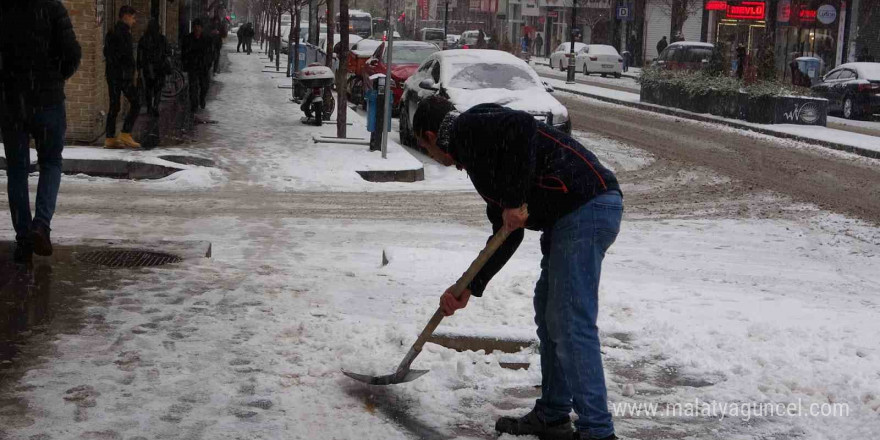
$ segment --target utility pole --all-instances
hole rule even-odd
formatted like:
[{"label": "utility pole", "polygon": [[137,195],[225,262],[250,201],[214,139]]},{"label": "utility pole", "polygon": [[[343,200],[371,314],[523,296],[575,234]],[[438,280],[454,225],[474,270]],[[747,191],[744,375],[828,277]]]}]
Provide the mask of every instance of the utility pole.
[{"label": "utility pole", "polygon": [[448,36],[447,38],[448,30],[448,20],[449,4],[449,0],[445,0],[444,22],[444,33],[443,50],[447,49],[448,45]]},{"label": "utility pole", "polygon": [[571,16],[570,37],[570,52],[568,62],[567,79],[566,84],[575,84],[575,42],[574,33],[576,20],[577,0],[573,0],[573,4]]},{"label": "utility pole", "polygon": [[347,91],[347,87],[349,48],[349,9],[348,0],[340,0],[339,22],[340,34],[340,42],[341,50],[339,54],[339,66],[337,70],[337,137],[344,138],[347,136]]},{"label": "utility pole", "polygon": [[391,119],[393,99],[393,92],[391,91],[392,71],[392,55],[394,35],[394,27],[391,18],[391,0],[386,0],[387,5],[386,14],[386,24],[387,42],[385,50],[387,70],[385,80],[385,91],[384,116],[382,130],[382,142],[381,146],[382,158],[387,158],[387,143],[389,134],[388,129],[389,123]]}]

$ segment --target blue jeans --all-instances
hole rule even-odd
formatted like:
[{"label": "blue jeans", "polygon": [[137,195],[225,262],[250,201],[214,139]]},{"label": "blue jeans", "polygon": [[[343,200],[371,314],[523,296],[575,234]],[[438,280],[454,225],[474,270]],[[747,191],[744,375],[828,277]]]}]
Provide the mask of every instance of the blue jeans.
[{"label": "blue jeans", "polygon": [[606,252],[619,233],[623,210],[622,198],[619,192],[611,191],[600,195],[559,220],[550,229],[545,230],[541,238],[542,253],[541,274],[536,286],[534,301],[540,346],[542,374],[542,397],[536,401],[536,410],[545,421],[552,421],[567,417],[573,407],[579,418],[575,424],[578,431],[587,432],[593,438],[602,438],[614,433],[612,417],[608,409],[607,398],[597,325],[598,303],[598,290],[602,262]]},{"label": "blue jeans", "polygon": [[[66,108],[62,103],[41,108],[30,109],[23,115],[11,115],[3,120],[2,132],[7,164],[7,189],[13,226],[16,232],[16,240],[22,241],[28,237],[32,222],[39,222],[48,228],[54,214],[62,171],[62,152],[66,129]],[[32,135],[35,141],[40,172],[37,192],[35,217],[32,219],[29,201],[28,179],[30,162],[29,140]]]}]

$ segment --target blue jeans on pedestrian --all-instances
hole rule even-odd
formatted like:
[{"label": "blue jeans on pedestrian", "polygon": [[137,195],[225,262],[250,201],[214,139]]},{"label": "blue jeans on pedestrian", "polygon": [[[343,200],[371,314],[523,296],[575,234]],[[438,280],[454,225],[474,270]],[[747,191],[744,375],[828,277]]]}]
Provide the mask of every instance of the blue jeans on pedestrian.
[{"label": "blue jeans on pedestrian", "polygon": [[[32,108],[18,114],[12,114],[4,118],[2,125],[2,132],[7,164],[7,188],[10,210],[17,241],[22,241],[27,238],[33,222],[38,222],[49,228],[54,213],[62,172],[62,152],[66,129],[66,112],[64,103],[38,108]],[[39,173],[35,215],[32,219],[29,201],[28,179],[30,162],[30,153],[29,146],[30,136],[34,139],[38,157]]]},{"label": "blue jeans on pedestrian", "polygon": [[623,210],[622,195],[617,191],[610,191],[602,194],[560,219],[541,236],[542,253],[541,274],[536,286],[534,301],[540,346],[542,374],[542,397],[536,401],[536,410],[544,421],[554,421],[567,417],[573,408],[579,417],[575,424],[578,431],[587,432],[591,438],[602,438],[614,433],[612,417],[608,409],[607,398],[597,325],[598,303],[598,288],[604,255],[619,233]]}]

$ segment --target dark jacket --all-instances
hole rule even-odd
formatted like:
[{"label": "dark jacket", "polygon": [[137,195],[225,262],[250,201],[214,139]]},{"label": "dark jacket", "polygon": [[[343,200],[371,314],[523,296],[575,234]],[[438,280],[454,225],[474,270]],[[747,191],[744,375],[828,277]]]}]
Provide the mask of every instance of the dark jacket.
[{"label": "dark jacket", "polygon": [[115,25],[113,29],[109,31],[105,37],[104,55],[106,64],[105,69],[105,74],[108,81],[125,83],[133,81],[136,68],[136,61],[134,55],[134,50],[133,39],[130,27],[122,21],[118,21]]},{"label": "dark jacket", "polygon": [[663,38],[657,43],[656,47],[658,54],[659,55],[668,45],[668,41],[664,38]]},{"label": "dark jacket", "polygon": [[[502,226],[502,211],[507,208],[516,208],[528,203],[529,216],[527,228],[534,230],[548,230],[559,219],[606,191],[620,189],[616,176],[601,164],[596,156],[569,136],[543,123],[537,122],[532,115],[493,104],[481,104],[444,123],[437,143],[454,158],[458,166],[466,170],[475,188],[487,203],[487,215],[496,233]],[[478,274],[469,287],[475,296],[480,296],[487,283],[503,266],[516,250],[523,238],[523,230],[518,230],[512,234]]]},{"label": "dark jacket", "polygon": [[[148,32],[139,40],[137,51],[137,61],[138,69],[142,71],[145,78],[150,79],[160,78],[165,76],[167,72],[168,56],[168,47],[166,38],[160,33],[157,25],[156,29],[152,29],[148,28]],[[151,26],[156,22],[151,22]]]},{"label": "dark jacket", "polygon": [[35,107],[42,107],[64,102],[64,82],[72,76],[80,65],[81,49],[77,41],[67,11],[58,0],[4,0],[0,5],[0,81],[2,85],[3,101],[8,104],[22,102]]},{"label": "dark jacket", "polygon": [[182,55],[183,67],[186,72],[199,72],[207,70],[211,65],[213,61],[212,54],[212,39],[207,33],[203,32],[200,38],[196,38],[194,32],[185,36],[182,41]]}]

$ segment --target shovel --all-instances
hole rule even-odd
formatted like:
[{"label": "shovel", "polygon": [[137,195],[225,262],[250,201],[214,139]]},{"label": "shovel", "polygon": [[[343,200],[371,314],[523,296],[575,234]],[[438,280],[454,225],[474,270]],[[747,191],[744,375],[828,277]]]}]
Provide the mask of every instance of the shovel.
[{"label": "shovel", "polygon": [[[429,370],[411,370],[410,366],[421,351],[425,342],[429,339],[444,317],[442,308],[438,308],[394,373],[383,376],[373,376],[354,373],[343,370],[343,374],[355,380],[372,385],[389,385],[409,382],[418,378],[427,373]],[[502,227],[491,239],[466,271],[458,280],[452,289],[452,294],[458,298],[489,259],[503,243],[510,233],[506,228]]]}]

